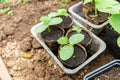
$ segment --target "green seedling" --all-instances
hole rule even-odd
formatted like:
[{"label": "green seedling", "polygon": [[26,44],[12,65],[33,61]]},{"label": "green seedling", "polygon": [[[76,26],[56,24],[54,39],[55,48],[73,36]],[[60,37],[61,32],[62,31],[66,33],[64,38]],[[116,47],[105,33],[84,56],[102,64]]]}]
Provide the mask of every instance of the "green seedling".
[{"label": "green seedling", "polygon": [[120,5],[118,1],[114,0],[84,0],[84,4],[86,4],[92,2],[94,4],[95,16],[98,16],[98,11],[104,12],[112,14],[120,13]]},{"label": "green seedling", "polygon": [[[112,14],[109,19],[109,22],[111,26],[116,32],[120,34],[120,14]],[[117,43],[120,48],[120,35],[117,40]]]},{"label": "green seedling", "polygon": [[53,65],[53,64],[50,60],[48,63],[49,68],[50,67],[54,66]]},{"label": "green seedling", "polygon": [[74,45],[80,42],[84,39],[84,35],[79,33],[75,34],[73,34],[68,40],[68,37],[64,36],[66,37],[62,37],[57,40],[58,44],[59,44],[63,45],[60,47],[59,53],[61,60],[65,60],[63,61],[67,60],[72,57],[72,56],[74,52]]},{"label": "green seedling", "polygon": [[65,8],[67,4],[71,2],[71,0],[64,0],[64,1],[60,3],[60,8]]},{"label": "green seedling", "polygon": [[8,0],[0,0],[2,3],[6,3]]},{"label": "green seedling", "polygon": [[38,61],[43,62],[45,61],[45,58],[44,57],[40,57]]},{"label": "green seedling", "polygon": [[48,15],[49,17],[53,17],[60,16],[58,17],[62,16],[66,16],[67,18],[68,14],[66,9],[58,9],[57,12],[52,12],[49,14]]},{"label": "green seedling", "polygon": [[6,8],[0,9],[0,14],[4,14],[13,15],[13,11],[8,7]]},{"label": "green seedling", "polygon": [[50,32],[50,26],[60,24],[62,22],[62,18],[58,17],[54,17],[54,18],[47,16],[42,16],[40,19],[40,21],[43,23],[34,31],[37,33],[42,32],[47,29],[48,29],[48,32]]},{"label": "green seedling", "polygon": [[82,32],[81,31],[81,30],[80,26],[77,26],[73,25],[72,28],[72,30],[77,32],[78,33]]}]

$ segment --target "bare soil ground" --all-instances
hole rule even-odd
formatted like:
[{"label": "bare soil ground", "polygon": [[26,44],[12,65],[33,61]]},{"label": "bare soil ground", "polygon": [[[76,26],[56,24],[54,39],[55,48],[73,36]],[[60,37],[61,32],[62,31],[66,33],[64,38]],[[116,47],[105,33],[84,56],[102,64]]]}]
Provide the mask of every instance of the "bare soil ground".
[{"label": "bare soil ground", "polygon": [[[64,73],[61,69],[48,54],[36,40],[31,34],[30,31],[31,27],[38,23],[39,23],[39,18],[44,15],[46,15],[50,12],[55,11],[60,8],[59,7],[60,2],[59,2],[56,0],[30,0],[25,4],[21,3],[17,4],[15,2],[14,6],[13,3],[1,4],[0,2],[0,9],[6,7],[10,7],[11,9],[14,13],[11,17],[11,15],[4,14],[0,14],[0,56],[3,58],[4,62],[8,68],[9,72],[13,79],[14,80],[82,80],[85,74],[113,60],[113,57],[107,53],[109,53],[108,49],[104,52],[88,65],[81,70],[77,73],[73,75],[68,75]],[[70,6],[80,1],[81,0],[73,0],[68,4],[66,8],[68,9]],[[31,58],[25,58],[24,55],[27,54],[31,54]]]}]

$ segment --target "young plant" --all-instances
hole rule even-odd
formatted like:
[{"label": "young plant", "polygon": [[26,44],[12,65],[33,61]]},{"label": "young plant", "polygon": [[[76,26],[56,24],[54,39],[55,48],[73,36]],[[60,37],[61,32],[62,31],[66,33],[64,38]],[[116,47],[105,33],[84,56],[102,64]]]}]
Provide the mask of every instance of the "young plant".
[{"label": "young plant", "polygon": [[[112,29],[113,29],[118,33],[120,34],[120,14],[112,14],[109,19],[109,23],[110,23]],[[120,48],[120,35],[117,40],[117,43]]]},{"label": "young plant", "polygon": [[120,11],[120,5],[118,1],[114,0],[84,0],[84,4],[86,4],[92,2],[94,4],[95,16],[98,16],[98,14],[97,10],[103,12],[109,13],[112,14],[119,13]]},{"label": "young plant", "polygon": [[62,22],[62,18],[58,17],[54,17],[46,16],[42,16],[40,19],[40,20],[42,23],[35,31],[36,33],[43,32],[45,30],[46,30],[47,27],[48,31],[49,33],[50,31],[50,26],[60,24]]},{"label": "young plant", "polygon": [[13,15],[13,11],[8,7],[6,8],[0,9],[0,14],[4,14],[7,13],[9,15]]},{"label": "young plant", "polygon": [[72,56],[74,52],[74,45],[80,42],[84,39],[84,35],[79,33],[75,33],[77,34],[73,34],[68,40],[68,37],[64,36],[66,37],[62,37],[57,40],[58,43],[62,45],[61,46],[59,52],[59,53],[61,60],[65,60],[63,61],[67,60],[72,57]]},{"label": "young plant", "polygon": [[62,2],[59,0],[61,3],[60,4],[60,8],[65,8],[67,4],[71,2],[71,0],[63,0]]},{"label": "young plant", "polygon": [[68,14],[66,9],[58,9],[57,12],[52,12],[49,14],[48,15],[49,17],[53,17],[60,16],[58,17],[65,16],[66,16],[67,18]]}]

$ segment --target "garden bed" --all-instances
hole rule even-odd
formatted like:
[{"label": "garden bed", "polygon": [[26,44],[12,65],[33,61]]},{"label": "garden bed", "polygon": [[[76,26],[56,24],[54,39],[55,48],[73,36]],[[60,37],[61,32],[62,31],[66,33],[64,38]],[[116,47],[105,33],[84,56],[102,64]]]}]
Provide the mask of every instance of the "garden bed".
[{"label": "garden bed", "polygon": [[[56,1],[58,0],[48,0],[42,1],[36,0],[32,0],[24,4],[21,3],[13,5],[12,3],[9,3],[9,5],[5,4],[0,4],[0,9],[4,7],[10,7],[12,11],[13,9],[14,14],[12,16],[5,14],[0,14],[0,55],[3,59],[3,60],[7,67],[10,74],[13,79],[14,80],[82,80],[85,74],[113,60],[113,57],[108,53],[111,53],[107,50],[97,57],[96,59],[86,66],[76,74],[72,75],[68,75],[63,71],[61,69],[48,54],[35,39],[30,32],[31,26],[32,28],[35,24],[39,23],[39,18],[44,15],[46,15],[50,12],[55,11],[59,8],[59,3],[61,3]],[[81,0],[74,0],[67,5],[67,9],[68,8],[72,5],[80,1]],[[29,54],[32,56],[28,58],[25,58],[24,54]],[[100,37],[102,38],[104,34],[100,34]]]}]

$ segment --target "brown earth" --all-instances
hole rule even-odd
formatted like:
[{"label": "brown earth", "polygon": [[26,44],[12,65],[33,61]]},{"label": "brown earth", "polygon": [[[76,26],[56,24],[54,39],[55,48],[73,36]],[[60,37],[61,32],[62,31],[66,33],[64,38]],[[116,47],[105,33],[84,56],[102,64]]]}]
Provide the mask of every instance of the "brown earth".
[{"label": "brown earth", "polygon": [[[13,80],[82,80],[85,74],[113,60],[113,57],[107,53],[109,53],[108,49],[104,52],[88,65],[81,70],[77,73],[73,75],[68,75],[64,73],[61,69],[48,54],[41,46],[33,37],[30,32],[31,27],[38,23],[39,23],[39,18],[44,15],[47,15],[49,12],[56,11],[59,7],[60,2],[56,1],[58,0],[30,0],[25,4],[21,3],[17,4],[15,1],[14,6],[12,2],[5,4],[1,4],[0,2],[0,9],[4,7],[10,7],[11,9],[14,13],[12,16],[5,14],[0,14],[0,55],[3,59],[8,68],[10,74],[13,78]],[[68,4],[66,8],[68,9],[70,6],[80,1],[81,0],[74,0]],[[24,54],[30,54],[32,57],[25,58]]]}]

